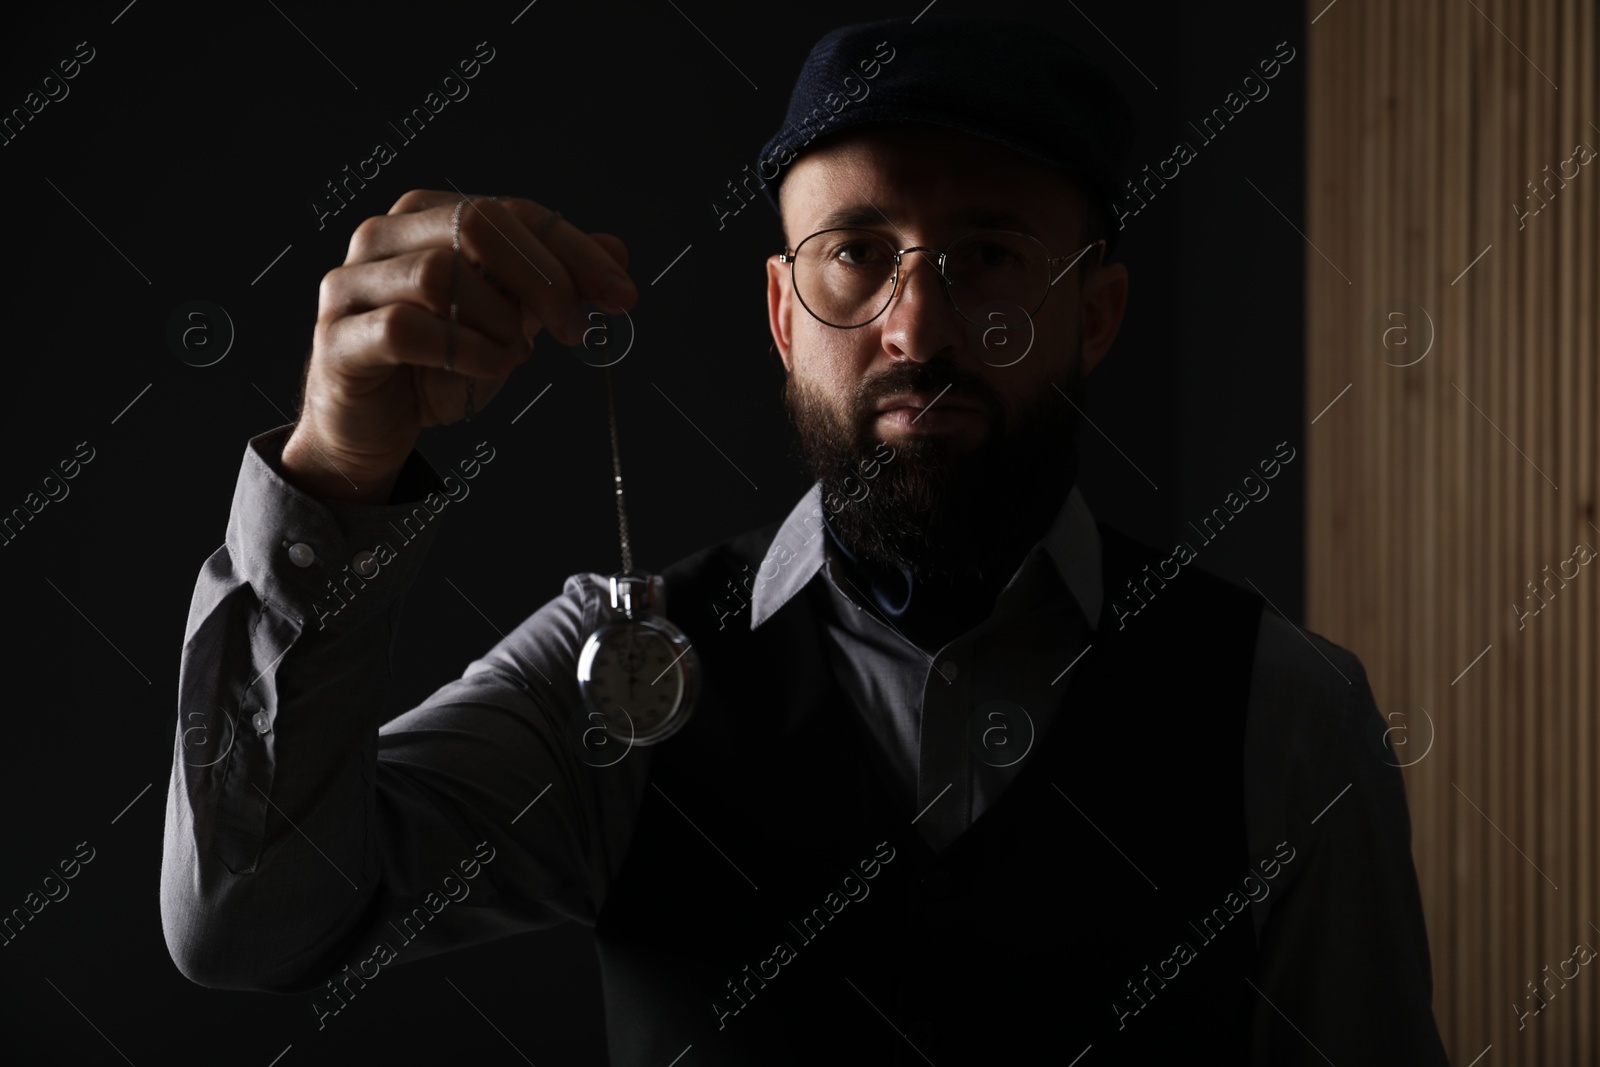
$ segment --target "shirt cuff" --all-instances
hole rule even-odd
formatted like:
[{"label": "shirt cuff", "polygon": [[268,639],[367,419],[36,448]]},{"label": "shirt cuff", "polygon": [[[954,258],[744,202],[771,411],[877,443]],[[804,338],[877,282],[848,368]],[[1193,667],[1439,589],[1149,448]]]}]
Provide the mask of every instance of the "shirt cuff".
[{"label": "shirt cuff", "polygon": [[439,516],[452,498],[446,482],[417,449],[412,451],[398,477],[391,499],[403,502],[379,505],[318,499],[291,485],[282,475],[281,456],[294,424],[286,424],[249,439],[236,485],[226,535],[227,550],[240,575],[255,590],[259,598],[301,624],[316,620],[315,629],[328,628],[344,611],[359,605],[362,617],[386,607],[410,585],[436,533]]}]

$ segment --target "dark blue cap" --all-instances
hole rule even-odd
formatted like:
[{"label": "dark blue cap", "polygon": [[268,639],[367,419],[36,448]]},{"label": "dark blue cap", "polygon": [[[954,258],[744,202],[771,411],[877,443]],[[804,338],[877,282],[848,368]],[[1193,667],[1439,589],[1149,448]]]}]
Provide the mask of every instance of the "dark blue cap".
[{"label": "dark blue cap", "polygon": [[1026,22],[971,16],[935,16],[874,21],[834,29],[814,45],[795,82],[784,124],[763,148],[757,169],[773,207],[788,166],[822,136],[872,124],[925,123],[970,132],[1074,175],[1106,218],[1109,250],[1118,236],[1112,206],[1118,198],[1117,183],[1128,156],[1134,125],[1132,109],[1111,79],[1087,57],[1057,35]]}]

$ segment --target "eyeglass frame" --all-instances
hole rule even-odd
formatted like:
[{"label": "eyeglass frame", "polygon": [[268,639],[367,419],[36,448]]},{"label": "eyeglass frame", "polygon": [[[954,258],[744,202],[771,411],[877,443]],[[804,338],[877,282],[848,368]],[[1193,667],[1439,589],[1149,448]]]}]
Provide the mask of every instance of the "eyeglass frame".
[{"label": "eyeglass frame", "polygon": [[[822,319],[805,301],[794,282],[794,268],[800,247],[820,234],[848,231],[868,233],[873,232],[857,226],[843,226],[823,229],[810,234],[795,246],[792,252],[787,248],[777,256],[779,262],[791,266],[790,283],[802,307],[819,322],[836,329],[858,329],[870,324],[886,312],[898,293],[902,255],[913,251],[936,254],[935,268],[947,297],[964,320],[975,325],[985,325],[971,319],[960,308],[950,290],[951,283],[944,269],[949,248],[974,235],[985,233],[1002,233],[1025,238],[1039,245],[1046,253],[1046,273],[1047,283],[1044,294],[1034,308],[1023,313],[1030,318],[1042,308],[1057,281],[1090,249],[1099,244],[1100,250],[1096,266],[1103,265],[1107,242],[1105,238],[1097,238],[1070,256],[1051,257],[1044,242],[1030,234],[1019,231],[990,228],[975,229],[962,234],[951,240],[943,252],[926,246],[910,246],[893,252],[894,268],[889,295],[882,308],[867,320],[854,326],[839,326]],[[1060,274],[1051,277],[1058,262],[1070,261]],[[885,245],[894,243],[883,238]]]}]

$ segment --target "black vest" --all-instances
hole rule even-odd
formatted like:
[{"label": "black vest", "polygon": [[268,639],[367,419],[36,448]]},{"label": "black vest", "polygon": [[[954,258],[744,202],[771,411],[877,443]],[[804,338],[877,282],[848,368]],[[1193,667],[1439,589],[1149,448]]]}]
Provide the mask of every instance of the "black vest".
[{"label": "black vest", "polygon": [[[665,570],[668,615],[687,632],[703,664],[704,688],[691,722],[651,753],[650,779],[628,851],[596,924],[612,1064],[629,1067],[679,1067],[840,1063],[919,1065],[1068,1063],[1092,1044],[1088,1065],[1181,1062],[1203,1051],[1209,1062],[1245,1063],[1256,950],[1250,908],[1229,912],[1254,857],[1247,855],[1242,774],[1245,713],[1261,608],[1261,598],[1190,567],[1146,595],[1146,607],[1117,625],[1112,595],[1161,555],[1102,524],[1104,606],[1091,647],[1060,683],[1060,712],[1016,779],[951,847],[934,854],[910,822],[917,813],[886,787],[882,758],[828,667],[817,615],[829,596],[821,574],[753,632],[746,609],[719,630],[717,604],[746,563],[756,571],[777,525],[696,553]],[[1037,666],[1056,674],[1068,660]]]}]

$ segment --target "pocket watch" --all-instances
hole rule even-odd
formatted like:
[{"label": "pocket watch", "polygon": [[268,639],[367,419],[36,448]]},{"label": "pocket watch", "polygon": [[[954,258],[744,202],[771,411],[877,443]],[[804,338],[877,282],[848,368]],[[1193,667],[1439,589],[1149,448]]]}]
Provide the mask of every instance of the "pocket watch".
[{"label": "pocket watch", "polygon": [[668,738],[684,725],[692,712],[699,684],[699,659],[683,630],[654,610],[663,605],[664,585],[662,577],[638,572],[623,572],[610,576],[611,606],[615,617],[591,633],[583,646],[577,666],[578,681],[586,709],[611,737],[630,744],[651,745]]},{"label": "pocket watch", "polygon": [[665,617],[665,585],[663,577],[634,569],[627,525],[610,364],[604,366],[620,538],[622,569],[609,577],[611,617],[590,633],[581,650],[577,666],[578,685],[590,720],[602,726],[607,734],[628,745],[655,745],[678,731],[690,718],[700,686],[700,661],[685,633]]}]

